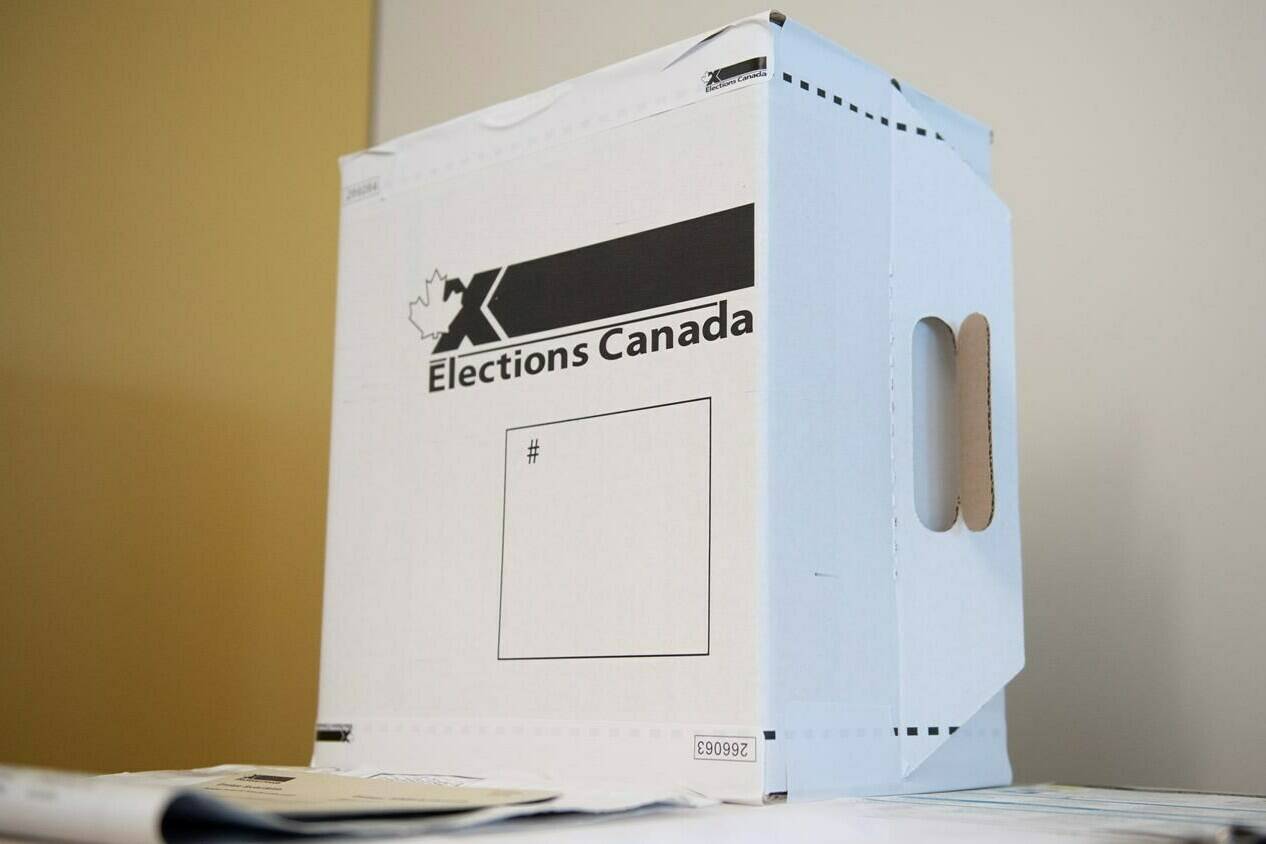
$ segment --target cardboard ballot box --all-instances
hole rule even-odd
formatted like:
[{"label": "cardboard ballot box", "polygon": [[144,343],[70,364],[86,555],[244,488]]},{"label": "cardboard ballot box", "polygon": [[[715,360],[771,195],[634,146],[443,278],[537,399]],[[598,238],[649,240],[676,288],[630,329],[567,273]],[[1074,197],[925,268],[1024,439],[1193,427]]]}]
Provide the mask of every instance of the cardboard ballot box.
[{"label": "cardboard ballot box", "polygon": [[776,13],[768,13],[344,158],[325,604],[315,763],[473,776],[519,774],[562,782],[603,778],[674,782],[729,800],[967,788],[1009,781],[1002,689],[1023,665],[1009,212],[989,188],[990,131]]}]

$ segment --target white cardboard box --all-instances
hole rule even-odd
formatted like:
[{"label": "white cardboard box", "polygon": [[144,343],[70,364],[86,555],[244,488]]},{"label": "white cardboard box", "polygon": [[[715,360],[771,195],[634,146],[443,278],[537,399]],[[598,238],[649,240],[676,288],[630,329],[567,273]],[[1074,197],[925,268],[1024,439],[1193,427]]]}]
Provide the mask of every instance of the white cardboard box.
[{"label": "white cardboard box", "polygon": [[1023,666],[1009,212],[989,188],[990,131],[776,13],[767,13],[345,158],[321,683],[315,763],[449,774],[672,781],[730,800],[967,788],[1009,782],[1002,688]]}]

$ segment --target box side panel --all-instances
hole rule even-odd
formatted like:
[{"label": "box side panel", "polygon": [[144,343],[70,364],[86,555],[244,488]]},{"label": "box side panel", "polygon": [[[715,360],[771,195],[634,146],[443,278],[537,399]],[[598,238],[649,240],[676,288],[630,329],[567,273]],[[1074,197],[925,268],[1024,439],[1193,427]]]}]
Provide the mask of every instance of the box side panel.
[{"label": "box side panel", "polygon": [[[1009,242],[1005,211],[987,187],[988,133],[919,94],[920,112],[887,75],[789,21],[779,37],[771,101],[771,158],[768,553],[771,576],[771,707],[783,772],[770,771],[768,785],[797,797],[963,787],[1009,776],[999,694],[1020,665],[1018,527],[1011,522],[1014,434]],[[926,530],[915,516],[911,488],[911,332],[920,317],[943,312],[954,329],[968,312],[984,309],[1000,315],[991,350],[998,386],[993,421],[998,512],[989,531],[974,535],[959,523],[945,535]],[[931,757],[955,761],[920,768]]]},{"label": "box side panel", "polygon": [[[319,722],[327,725],[313,755],[318,764],[481,776],[517,774],[533,780],[616,779],[675,782],[728,799],[760,799],[764,756],[759,676],[761,637],[758,484],[759,363],[764,333],[761,227],[766,109],[764,29],[745,25],[667,63],[648,65],[640,87],[623,78],[607,97],[576,81],[568,105],[503,126],[468,125],[346,161]],[[655,108],[691,91],[690,106]]]},{"label": "box side panel", "polygon": [[767,509],[771,604],[771,709],[784,770],[770,772],[770,790],[786,790],[792,798],[858,791],[899,780],[898,747],[892,735],[897,702],[898,658],[892,562],[889,348],[890,149],[886,125],[890,81],[865,63],[850,60],[816,36],[789,20],[780,34],[770,96],[770,238],[768,424],[769,482]]}]

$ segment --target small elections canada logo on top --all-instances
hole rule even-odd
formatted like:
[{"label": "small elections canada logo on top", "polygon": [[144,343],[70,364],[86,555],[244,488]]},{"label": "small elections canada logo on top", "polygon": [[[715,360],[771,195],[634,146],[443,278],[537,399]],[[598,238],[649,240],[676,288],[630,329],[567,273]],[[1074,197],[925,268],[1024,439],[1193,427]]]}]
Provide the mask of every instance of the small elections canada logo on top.
[{"label": "small elections canada logo on top", "polygon": [[766,56],[756,57],[721,68],[705,72],[701,78],[706,92],[710,92],[727,87],[755,78],[767,76],[767,65]]}]

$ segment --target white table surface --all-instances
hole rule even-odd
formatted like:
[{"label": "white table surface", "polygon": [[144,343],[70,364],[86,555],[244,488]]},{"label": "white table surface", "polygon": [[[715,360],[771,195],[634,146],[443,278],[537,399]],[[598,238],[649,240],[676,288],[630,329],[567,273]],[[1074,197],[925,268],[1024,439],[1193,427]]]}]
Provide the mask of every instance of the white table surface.
[{"label": "white table surface", "polygon": [[[675,787],[624,786],[605,788],[591,782],[561,791],[556,800],[480,810],[474,813],[399,820],[416,828],[483,823],[460,832],[345,840],[433,842],[487,840],[503,842],[658,841],[795,842],[1012,841],[1266,841],[1266,797],[1132,789],[1034,785],[903,796],[784,802],[761,806],[711,804]],[[10,768],[0,795],[0,828],[70,836],[77,841],[94,840],[113,830],[112,841],[153,840],[161,817],[175,823],[172,799],[240,780],[259,767],[230,765],[192,771],[161,771],[99,777]],[[329,789],[331,781],[349,780],[314,771],[314,782],[296,781],[291,796]],[[421,789],[437,787],[436,776],[360,772],[347,778],[382,777],[415,782]],[[221,805],[199,793],[199,800],[181,805],[225,820]],[[673,801],[622,814],[563,813],[578,807],[590,812],[658,801]],[[540,814],[487,823],[524,809]],[[1257,829],[1260,837],[1234,837],[1235,829]],[[270,768],[270,772],[292,772],[306,769]],[[297,837],[288,840],[334,840]]]},{"label": "white table surface", "polygon": [[1266,798],[1175,792],[1070,788],[1057,786],[1018,787],[895,798],[844,799],[754,806],[718,805],[693,809],[663,809],[622,816],[541,819],[469,831],[458,836],[427,836],[417,841],[496,840],[504,842],[628,842],[661,841],[787,842],[1024,841],[1155,842],[1159,840],[1231,841],[1228,831],[1232,824],[1266,829]]}]

